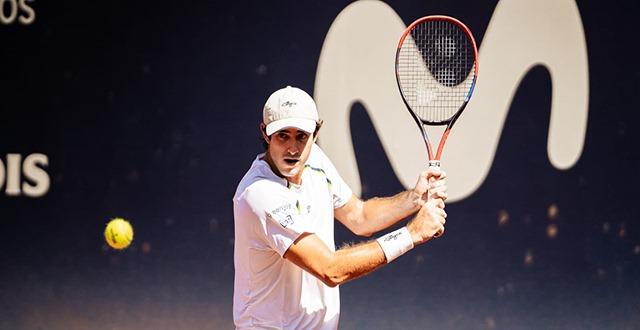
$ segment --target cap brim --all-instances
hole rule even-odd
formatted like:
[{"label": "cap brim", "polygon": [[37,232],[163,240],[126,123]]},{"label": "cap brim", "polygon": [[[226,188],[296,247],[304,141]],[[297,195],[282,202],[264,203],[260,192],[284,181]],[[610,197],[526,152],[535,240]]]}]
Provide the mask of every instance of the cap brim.
[{"label": "cap brim", "polygon": [[269,136],[276,132],[285,128],[293,127],[304,131],[311,134],[314,133],[316,126],[316,121],[311,119],[297,118],[286,118],[269,123],[266,127],[266,132],[268,136]]}]

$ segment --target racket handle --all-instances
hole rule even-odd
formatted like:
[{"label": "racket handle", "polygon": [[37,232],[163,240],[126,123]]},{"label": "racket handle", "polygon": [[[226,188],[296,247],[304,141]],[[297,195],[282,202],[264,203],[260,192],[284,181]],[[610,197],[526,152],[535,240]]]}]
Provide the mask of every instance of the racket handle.
[{"label": "racket handle", "polygon": [[[429,160],[428,164],[429,166],[429,168],[440,169],[440,164],[441,166],[440,160]],[[430,192],[428,198],[429,198],[428,202],[434,201],[435,200],[435,196],[433,196]],[[440,237],[443,233],[444,232],[440,231],[433,235],[436,238]],[[430,178],[429,181],[431,183],[435,181],[433,178]]]}]

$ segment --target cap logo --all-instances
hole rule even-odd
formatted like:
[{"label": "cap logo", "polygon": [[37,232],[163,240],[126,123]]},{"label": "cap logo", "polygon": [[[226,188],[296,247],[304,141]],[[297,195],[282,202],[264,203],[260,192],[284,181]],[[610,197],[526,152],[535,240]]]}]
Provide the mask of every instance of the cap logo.
[{"label": "cap logo", "polygon": [[283,103],[282,102],[281,107],[291,107],[297,105],[297,103],[295,102],[287,101]]}]

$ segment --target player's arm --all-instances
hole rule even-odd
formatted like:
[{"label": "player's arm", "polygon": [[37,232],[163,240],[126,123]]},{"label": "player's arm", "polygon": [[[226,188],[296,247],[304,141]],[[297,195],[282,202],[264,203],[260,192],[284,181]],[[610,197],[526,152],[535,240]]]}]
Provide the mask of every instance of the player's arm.
[{"label": "player's arm", "polygon": [[[369,236],[392,225],[418,211],[425,203],[429,195],[433,198],[438,198],[444,201],[447,197],[446,188],[446,174],[438,169],[431,168],[420,174],[416,186],[412,189],[402,192],[391,197],[379,198],[374,198],[364,201],[353,195],[347,203],[341,207],[335,209],[334,216],[351,231],[356,234],[362,236]],[[431,185],[428,180],[432,180]]]},{"label": "player's arm", "polygon": [[[318,278],[327,285],[333,287],[371,272],[417,245],[425,243],[439,233],[443,233],[446,214],[443,209],[444,205],[441,199],[422,208],[411,222],[404,228],[384,236],[377,240],[373,240],[353,246],[345,247],[334,252],[330,250],[318,236],[314,234],[304,233],[292,244],[284,254],[285,258]],[[403,240],[408,242],[409,246],[402,246]]]},{"label": "player's arm", "polygon": [[284,255],[285,258],[318,278],[330,287],[334,287],[347,281],[364,275],[372,271],[385,264],[386,258],[379,244],[374,240],[357,245],[341,249],[334,252],[329,249],[317,235],[305,233],[301,235],[287,251]]}]

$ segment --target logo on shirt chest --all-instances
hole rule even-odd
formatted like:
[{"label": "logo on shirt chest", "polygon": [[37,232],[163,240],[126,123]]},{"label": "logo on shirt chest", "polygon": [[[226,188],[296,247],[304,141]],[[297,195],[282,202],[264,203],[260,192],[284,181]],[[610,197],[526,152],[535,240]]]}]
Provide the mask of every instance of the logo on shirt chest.
[{"label": "logo on shirt chest", "polygon": [[[302,214],[303,212],[303,208],[299,200],[297,200],[296,203],[296,209],[297,209],[299,214]],[[306,209],[306,213],[309,214],[311,213],[311,204],[308,204],[305,209]]]},{"label": "logo on shirt chest", "polygon": [[309,214],[311,213],[311,204],[308,204],[304,209],[299,199],[298,201],[297,199],[296,204],[296,208],[298,212],[298,214],[303,214],[303,210],[306,209],[306,213]]}]

